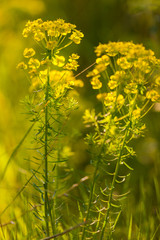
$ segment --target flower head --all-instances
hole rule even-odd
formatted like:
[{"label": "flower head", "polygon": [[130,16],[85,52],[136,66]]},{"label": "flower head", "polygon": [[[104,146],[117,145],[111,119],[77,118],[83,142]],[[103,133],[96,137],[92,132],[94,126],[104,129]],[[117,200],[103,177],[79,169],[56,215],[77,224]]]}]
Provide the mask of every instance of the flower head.
[{"label": "flower head", "polygon": [[[62,68],[61,70],[66,69],[62,73],[68,76],[68,72],[70,72],[73,70],[77,70],[78,66],[79,66],[78,61],[79,57],[76,53],[72,53],[69,57],[67,62],[64,56],[60,55],[60,51],[73,43],[78,44],[80,43],[83,37],[83,33],[76,29],[76,27],[74,24],[66,23],[63,19],[59,19],[52,21],[43,21],[41,18],[36,20],[27,22],[24,29],[22,33],[23,37],[27,38],[31,35],[38,44],[38,46],[42,47],[42,51],[41,56],[44,56],[39,61],[37,57],[35,57],[36,53],[33,48],[25,48],[23,54],[27,62],[22,62],[17,65],[17,68],[22,69],[28,69],[28,73],[31,80],[36,79],[34,82],[34,87],[38,87],[41,82],[42,86],[46,83],[46,79],[47,69],[51,74],[52,69]],[[63,81],[64,86],[59,88],[57,87],[59,94],[67,87],[76,86],[82,87],[84,83],[80,80],[76,80],[70,76],[67,81],[68,82]],[[64,77],[56,72],[56,76],[59,75],[59,82],[61,85],[61,78],[64,80]]]}]

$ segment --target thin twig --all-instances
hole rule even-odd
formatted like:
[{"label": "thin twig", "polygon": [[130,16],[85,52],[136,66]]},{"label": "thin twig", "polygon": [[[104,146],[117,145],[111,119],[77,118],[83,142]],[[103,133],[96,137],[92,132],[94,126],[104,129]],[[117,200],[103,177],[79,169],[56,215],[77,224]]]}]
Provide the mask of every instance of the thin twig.
[{"label": "thin twig", "polygon": [[83,222],[78,224],[62,232],[48,237],[41,239],[39,240],[49,240],[63,235],[77,228],[82,226],[88,222],[85,221]]},{"label": "thin twig", "polygon": [[96,64],[96,62],[95,62],[89,66],[76,75],[75,74],[75,78],[76,78],[83,73]]}]

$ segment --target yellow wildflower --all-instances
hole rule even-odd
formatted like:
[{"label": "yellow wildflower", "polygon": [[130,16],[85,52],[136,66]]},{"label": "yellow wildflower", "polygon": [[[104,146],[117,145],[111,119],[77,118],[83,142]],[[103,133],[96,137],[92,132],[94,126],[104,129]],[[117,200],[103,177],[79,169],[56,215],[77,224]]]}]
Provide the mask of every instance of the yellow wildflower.
[{"label": "yellow wildflower", "polygon": [[101,44],[101,43],[96,47],[95,52],[98,57],[101,56],[104,52],[105,54],[105,52],[107,48],[107,44]]},{"label": "yellow wildflower", "polygon": [[72,55],[70,56],[69,57],[68,63],[65,65],[64,69],[71,70],[75,70],[76,71],[79,66],[77,60],[75,60],[79,58],[79,56],[74,54],[73,53],[73,57]]},{"label": "yellow wildflower", "polygon": [[135,119],[139,118],[141,113],[141,109],[140,108],[136,108],[138,109],[133,110],[132,115]]},{"label": "yellow wildflower", "polygon": [[117,44],[112,43],[108,44],[106,51],[108,56],[113,57],[117,55],[118,54],[118,50],[116,45]]},{"label": "yellow wildflower", "polygon": [[101,73],[105,71],[107,67],[104,63],[100,63],[102,64],[97,64],[95,67],[95,71],[98,71],[96,72]]},{"label": "yellow wildflower", "polygon": [[104,103],[107,107],[107,105],[111,105],[115,102],[116,98],[116,92],[111,92],[107,93],[107,95],[105,97]]},{"label": "yellow wildflower", "polygon": [[134,62],[134,66],[139,69],[143,72],[147,74],[148,73],[151,71],[151,67],[149,66],[149,62],[145,61],[144,58],[138,58],[138,60]]},{"label": "yellow wildflower", "polygon": [[95,68],[98,72],[99,73],[100,73],[106,70],[107,67],[110,63],[110,59],[107,55],[103,55],[102,57],[96,59],[96,62],[97,66],[96,64]]},{"label": "yellow wildflower", "polygon": [[39,31],[37,31],[36,33],[35,31],[34,38],[37,42],[38,40],[38,42],[43,40],[44,38],[45,40],[45,34],[43,32]]},{"label": "yellow wildflower", "polygon": [[92,77],[91,82],[93,90],[94,89],[100,89],[102,86],[102,84],[99,79],[100,75],[96,75],[98,76]]},{"label": "yellow wildflower", "polygon": [[131,93],[136,94],[138,91],[137,87],[138,87],[136,83],[134,82],[130,82],[132,83],[127,84],[124,89],[124,91],[126,94],[130,94]]},{"label": "yellow wildflower", "polygon": [[63,67],[65,63],[65,57],[63,56],[56,55],[53,59],[52,63],[57,66],[59,67]]},{"label": "yellow wildflower", "polygon": [[71,70],[77,70],[77,69],[79,66],[77,60],[78,58],[79,60],[79,55],[74,53],[70,56],[69,57],[68,62],[65,66],[64,69]]},{"label": "yellow wildflower", "polygon": [[27,38],[28,37],[30,33],[30,29],[28,27],[27,29],[25,28],[22,33],[23,37]]},{"label": "yellow wildflower", "polygon": [[69,39],[75,43],[75,44],[79,44],[80,43],[82,38],[83,38],[84,34],[77,30],[74,30],[74,31],[69,38]]},{"label": "yellow wildflower", "polygon": [[35,50],[32,48],[25,48],[23,54],[25,58],[29,58],[34,56],[35,54]]},{"label": "yellow wildflower", "polygon": [[[77,30],[75,25],[68,23],[64,23],[66,22],[62,19],[58,19],[54,21],[44,21],[43,23],[42,19],[38,19],[33,21],[28,21],[22,33],[24,37],[28,37],[29,35],[33,35],[34,39],[39,42],[39,46],[40,45],[44,48],[45,46],[47,55],[51,56],[53,57],[55,53],[55,48],[56,50],[56,54],[62,49],[66,47],[72,43],[73,42],[77,44],[79,44],[84,35],[79,31]],[[68,40],[64,37],[68,34]],[[64,41],[65,39],[65,43],[64,45]],[[48,51],[46,50],[50,50],[50,52]]]},{"label": "yellow wildflower", "polygon": [[130,61],[129,63],[126,57],[122,57],[117,60],[117,64],[123,69],[128,69],[132,67],[132,63]]},{"label": "yellow wildflower", "polygon": [[57,29],[49,29],[47,32],[48,36],[51,37],[55,37],[55,38],[59,37],[60,33]]},{"label": "yellow wildflower", "polygon": [[121,94],[119,94],[117,98],[117,102],[119,105],[123,105],[125,101],[123,95]]},{"label": "yellow wildflower", "polygon": [[110,59],[107,55],[103,55],[102,57],[96,59],[96,63],[99,64],[104,63],[106,67],[107,66],[110,64]]},{"label": "yellow wildflower", "polygon": [[102,102],[105,98],[107,94],[108,93],[98,93],[100,94],[96,94],[98,95],[96,96],[98,100],[102,100]]},{"label": "yellow wildflower", "polygon": [[110,76],[110,81],[108,83],[109,88],[112,89],[116,88],[119,84],[123,82],[125,78],[125,71],[116,71],[115,74]]},{"label": "yellow wildflower", "polygon": [[108,83],[109,88],[112,89],[116,88],[118,86],[118,82],[114,81],[115,80],[110,80]]},{"label": "yellow wildflower", "polygon": [[28,63],[29,67],[32,68],[39,68],[40,67],[40,63],[38,59],[32,58],[31,57]]},{"label": "yellow wildflower", "polygon": [[72,54],[69,58],[70,58],[69,61],[72,61],[73,58],[75,60],[80,58],[81,57],[77,54],[73,53]]},{"label": "yellow wildflower", "polygon": [[158,92],[157,91],[152,89],[153,90],[147,91],[146,96],[146,98],[151,99],[151,101],[155,102],[156,101],[160,100],[160,96]]},{"label": "yellow wildflower", "polygon": [[18,69],[22,69],[26,70],[27,69],[27,65],[23,62],[20,62],[17,66],[16,68]]}]

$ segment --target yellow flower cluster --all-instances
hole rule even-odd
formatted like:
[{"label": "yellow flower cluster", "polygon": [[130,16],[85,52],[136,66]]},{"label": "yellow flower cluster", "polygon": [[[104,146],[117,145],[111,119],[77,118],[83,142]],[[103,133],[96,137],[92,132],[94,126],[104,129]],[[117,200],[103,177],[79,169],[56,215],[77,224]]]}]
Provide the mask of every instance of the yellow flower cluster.
[{"label": "yellow flower cluster", "polygon": [[28,37],[29,35],[33,35],[34,39],[40,43],[41,43],[43,47],[47,48],[49,50],[59,51],[60,49],[59,48],[63,47],[62,44],[66,39],[67,34],[68,36],[69,43],[75,42],[73,43],[78,44],[79,44],[84,35],[78,30],[77,30],[75,25],[68,23],[67,23],[62,19],[58,19],[54,21],[44,21],[43,23],[42,19],[38,19],[34,21],[28,21],[22,33],[24,37]]},{"label": "yellow flower cluster", "polygon": [[[65,94],[66,89],[72,88],[73,86],[78,87],[83,87],[83,83],[80,79],[76,80],[73,74],[73,72],[66,70],[61,71],[53,70],[50,73],[50,84],[53,90],[54,89],[55,89],[55,93],[54,95],[55,99],[60,97]],[[41,80],[45,82],[47,81],[47,72],[45,78],[44,78]],[[39,73],[42,74],[44,73]]]},{"label": "yellow flower cluster", "polygon": [[[83,81],[79,79],[75,79],[73,72],[66,70],[60,71],[56,70],[52,70],[51,72],[50,70],[50,87],[51,85],[52,89],[55,89],[54,96],[56,98],[60,97],[60,94],[64,95],[65,90],[70,88],[70,90],[73,86],[78,87],[82,87],[84,86]],[[30,77],[32,78],[32,82],[31,91],[39,86],[42,86],[46,84],[48,75],[48,71],[47,69],[37,72],[32,70],[32,73],[30,70]]]},{"label": "yellow flower cluster", "polygon": [[77,70],[78,66],[79,66],[77,60],[78,58],[79,60],[79,56],[78,55],[73,53],[70,57],[69,55],[69,59],[68,62],[65,66],[64,68],[68,70]]},{"label": "yellow flower cluster", "polygon": [[[135,44],[131,42],[111,42],[107,44],[100,44],[96,47],[95,52],[97,56],[96,63],[93,70],[88,73],[86,77],[91,77],[91,84],[93,89],[100,89],[101,93],[97,94],[97,98],[104,101],[104,104],[108,105],[110,100],[110,104],[113,106],[115,99],[123,105],[127,98],[127,102],[137,93],[145,99],[149,99],[154,102],[160,100],[159,87],[160,89],[160,78],[157,76],[155,79],[153,73],[160,65],[160,60],[156,58],[152,50],[146,50],[144,46],[140,44]],[[111,92],[106,95],[102,92],[107,89]],[[120,101],[119,99],[124,99]]]},{"label": "yellow flower cluster", "polygon": [[[84,37],[83,33],[76,29],[76,26],[72,24],[68,23],[66,23],[63,19],[59,19],[54,21],[44,21],[43,23],[42,19],[38,19],[33,21],[28,21],[23,31],[22,35],[26,38],[31,35],[38,43],[44,50],[44,55],[45,53],[47,59],[52,60],[53,60],[53,64],[59,65],[55,62],[60,62],[60,66],[62,65],[61,61],[65,63],[65,59],[60,56],[56,56],[59,54],[60,50],[68,46],[73,43],[78,44],[80,43],[82,38]],[[32,48],[26,48],[24,51],[24,57],[27,58],[33,57],[35,54],[35,50]],[[73,63],[75,69],[76,69],[78,65],[77,63]]]},{"label": "yellow flower cluster", "polygon": [[[25,48],[23,54],[23,55],[27,62],[20,62],[17,66],[18,69],[28,70],[29,77],[32,81],[32,85],[31,89],[33,89],[41,84],[43,85],[45,83],[44,79],[46,79],[48,68],[51,70],[51,66],[53,69],[60,68],[65,69],[65,71],[59,72],[61,73],[56,72],[56,76],[58,76],[60,85],[64,79],[63,75],[65,76],[69,74],[69,71],[77,70],[78,66],[78,62],[79,56],[73,52],[66,62],[65,56],[59,55],[59,51],[67,47],[72,43],[79,44],[84,35],[78,30],[77,30],[75,25],[69,23],[65,23],[65,20],[60,19],[53,21],[42,21],[42,19],[38,19],[34,21],[28,21],[23,31],[22,35],[26,38],[33,35],[34,40],[38,42],[38,45],[42,47],[44,59],[40,61],[36,58],[36,51],[32,48]],[[70,80],[67,80],[67,83],[64,83],[64,88],[68,87],[72,85],[83,87],[83,84],[81,80],[76,80],[70,76]]]},{"label": "yellow flower cluster", "polygon": [[115,74],[110,76],[110,81],[108,83],[109,88],[112,89],[116,88],[120,83],[121,82],[125,79],[125,72],[123,71],[116,71]]}]

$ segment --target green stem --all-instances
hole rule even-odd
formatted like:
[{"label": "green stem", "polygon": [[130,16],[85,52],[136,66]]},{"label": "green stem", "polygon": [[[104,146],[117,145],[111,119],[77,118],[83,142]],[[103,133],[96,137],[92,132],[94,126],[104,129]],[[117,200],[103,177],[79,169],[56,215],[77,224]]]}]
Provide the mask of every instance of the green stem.
[{"label": "green stem", "polygon": [[[100,149],[100,151],[98,155],[95,169],[93,177],[93,181],[91,187],[90,195],[89,197],[89,201],[88,205],[87,212],[85,220],[87,222],[89,218],[90,211],[92,203],[93,195],[95,187],[97,173],[98,171],[101,158],[101,155],[103,151],[107,135],[108,135],[108,131],[107,130],[104,138],[104,140]],[[82,236],[82,240],[86,239],[85,238],[85,228],[84,226]],[[110,121],[109,124],[110,126]],[[110,120],[111,122],[111,119]]]},{"label": "green stem", "polygon": [[[90,210],[91,208],[93,195],[96,181],[96,176],[98,171],[101,158],[101,154],[102,155],[106,140],[107,134],[108,136],[108,131],[106,131],[104,138],[104,140],[100,149],[100,151],[97,158],[98,158],[97,161],[96,166],[93,177],[93,181],[92,184],[89,198],[89,202],[87,210],[86,219],[85,218],[86,222],[87,222],[89,218]],[[82,236],[82,240],[86,239],[85,238],[85,228],[84,226]],[[114,106],[112,113],[110,114],[112,115],[116,106],[116,100]],[[111,116],[109,123],[108,122],[109,126],[111,122],[111,118],[112,118]],[[118,94],[116,91],[116,95]],[[99,130],[98,127],[97,129]],[[117,90],[118,92],[118,89]],[[96,123],[95,124],[96,126]]]},{"label": "green stem", "polygon": [[[100,159],[101,159],[99,155],[98,160],[96,164],[96,166],[93,177],[93,181],[91,187],[89,199],[89,203],[88,205],[87,212],[85,220],[87,222],[89,218],[90,210],[92,204],[92,200],[95,186],[97,172],[99,167]],[[84,226],[82,236],[82,240],[86,239],[85,238],[85,228]]]},{"label": "green stem", "polygon": [[106,227],[107,221],[109,217],[111,204],[112,199],[113,191],[115,184],[119,169],[119,168],[121,161],[122,154],[126,140],[126,139],[128,135],[128,127],[130,123],[130,121],[126,127],[125,134],[125,135],[123,140],[121,149],[120,150],[119,155],[116,166],[114,175],[111,186],[111,190],[109,196],[108,205],[106,214],[105,219],[103,224],[101,233],[100,238],[100,240],[102,240],[104,235],[104,232]]},{"label": "green stem", "polygon": [[[50,217],[51,219],[52,231],[54,235],[56,232],[56,218],[57,218],[56,214],[57,198],[57,193],[56,191],[54,197],[53,202],[52,211],[50,211]],[[57,158],[57,162],[54,169],[55,173],[55,191],[59,190],[58,189],[58,163],[60,160],[60,151],[58,148]],[[51,214],[52,212],[52,216]]]},{"label": "green stem", "polygon": [[48,67],[47,80],[46,86],[45,99],[45,143],[44,147],[45,155],[44,161],[45,159],[45,181],[44,185],[45,197],[44,203],[45,211],[45,216],[46,232],[47,236],[49,236],[49,208],[48,191],[48,104],[49,82],[50,78],[49,74],[50,70]]},{"label": "green stem", "polygon": [[[111,186],[111,190],[109,195],[108,204],[108,205],[105,218],[102,228],[101,234],[100,236],[100,240],[102,240],[104,235],[105,230],[108,218],[109,218],[111,203],[112,199],[113,191],[115,184],[117,176],[119,171],[119,167],[121,162],[121,159],[123,151],[127,137],[129,133],[129,130],[128,129],[130,125],[130,121],[129,120],[126,126],[125,133],[122,144],[119,154],[118,159],[117,161],[115,170]],[[131,119],[132,119],[132,115],[136,102],[136,98],[137,100],[138,93],[137,93],[134,98],[133,105],[132,103],[131,108],[129,112],[130,118]],[[111,235],[110,236],[111,238]]]}]

